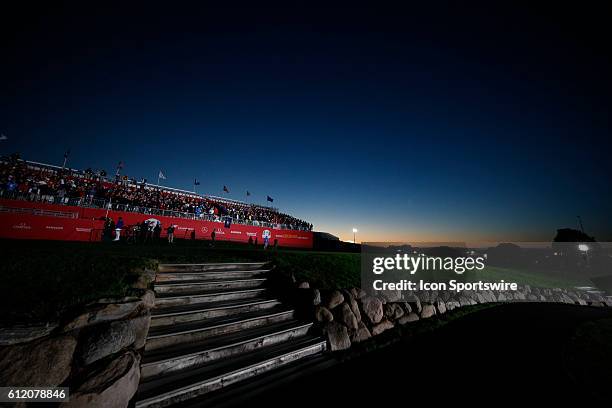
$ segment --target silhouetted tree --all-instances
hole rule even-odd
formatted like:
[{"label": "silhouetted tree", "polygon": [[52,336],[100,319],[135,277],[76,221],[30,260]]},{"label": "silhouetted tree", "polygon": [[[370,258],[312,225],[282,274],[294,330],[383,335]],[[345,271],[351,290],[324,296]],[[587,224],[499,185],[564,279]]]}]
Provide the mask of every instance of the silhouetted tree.
[{"label": "silhouetted tree", "polygon": [[557,230],[557,234],[553,240],[553,242],[596,242],[595,238],[588,235],[582,231],[569,228],[563,228]]}]

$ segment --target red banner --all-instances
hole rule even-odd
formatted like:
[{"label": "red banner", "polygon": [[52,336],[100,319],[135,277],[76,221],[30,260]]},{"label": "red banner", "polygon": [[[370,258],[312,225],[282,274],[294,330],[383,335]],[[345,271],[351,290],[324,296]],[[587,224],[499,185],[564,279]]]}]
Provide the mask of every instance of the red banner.
[{"label": "red banner", "polygon": [[[80,241],[100,241],[104,223],[103,218],[106,214],[106,210],[98,208],[88,208],[11,200],[0,200],[0,238],[61,240]],[[190,239],[193,231],[196,239],[211,239],[211,232],[215,230],[215,239],[221,241],[231,241],[247,243],[250,237],[261,245],[265,236],[269,236],[271,245],[278,239],[278,246],[304,248],[313,248],[313,234],[309,231],[285,230],[232,223],[229,229],[221,222],[205,221],[118,211],[109,211],[109,215],[115,222],[122,216],[126,228],[141,223],[146,220],[155,220],[161,223],[161,236],[166,237],[166,228],[171,225],[175,225],[175,238]]]}]

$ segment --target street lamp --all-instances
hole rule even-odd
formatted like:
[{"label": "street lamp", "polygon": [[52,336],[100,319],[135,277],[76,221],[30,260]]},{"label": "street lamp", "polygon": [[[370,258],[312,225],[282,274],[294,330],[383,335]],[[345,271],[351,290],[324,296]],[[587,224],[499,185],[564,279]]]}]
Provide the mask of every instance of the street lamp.
[{"label": "street lamp", "polygon": [[353,228],[352,231],[354,235],[354,239],[353,241],[355,245],[356,242],[356,234],[358,231],[358,229],[357,228]]},{"label": "street lamp", "polygon": [[582,243],[578,245],[579,252],[580,250],[584,255],[585,262],[586,262],[588,266],[589,258],[589,253],[590,247],[586,244]]}]

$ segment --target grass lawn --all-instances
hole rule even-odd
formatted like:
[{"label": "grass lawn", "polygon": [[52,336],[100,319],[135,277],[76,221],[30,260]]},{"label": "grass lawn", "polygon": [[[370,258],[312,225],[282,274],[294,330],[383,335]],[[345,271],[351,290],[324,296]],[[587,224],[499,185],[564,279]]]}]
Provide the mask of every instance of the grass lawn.
[{"label": "grass lawn", "polygon": [[121,297],[129,294],[131,286],[138,277],[138,272],[149,266],[153,266],[155,261],[175,263],[272,261],[277,265],[279,272],[288,277],[293,274],[298,281],[307,280],[320,288],[359,286],[360,254],[330,253],[282,249],[265,251],[238,244],[217,242],[215,248],[211,248],[204,242],[179,241],[171,247],[166,243],[143,245],[129,245],[122,243],[86,243],[78,242],[2,240],[0,244],[3,249],[3,261],[0,265],[0,272],[5,290],[0,300],[0,325],[8,325],[16,323],[54,320],[70,307],[87,303],[103,297]]},{"label": "grass lawn", "polygon": [[[292,275],[299,281],[307,281],[314,287],[325,289],[360,287],[360,266],[361,258],[359,253],[340,253],[287,249],[269,250],[265,251],[241,244],[218,242],[213,249],[204,241],[179,241],[171,247],[165,242],[146,245],[128,245],[124,243],[89,243],[77,242],[4,240],[0,242],[3,249],[3,261],[0,265],[0,272],[5,289],[0,301],[0,325],[22,322],[53,320],[68,308],[93,301],[102,297],[120,297],[129,294],[131,286],[138,277],[137,273],[157,261],[172,263],[238,262],[259,261],[274,262],[281,277],[288,278]],[[586,281],[567,281],[515,270],[490,266],[481,272],[466,274],[458,279],[494,281],[504,280],[544,287],[570,287],[590,283]]]},{"label": "grass lawn", "polygon": [[112,254],[103,248],[89,248],[83,245],[75,245],[71,243],[12,241],[2,241],[3,257],[0,269],[4,290],[0,300],[0,324],[54,320],[67,309],[78,304],[84,304],[103,297],[125,296],[129,294],[130,288],[139,276],[132,272],[152,263],[148,258],[125,252]]},{"label": "grass lawn", "polygon": [[314,287],[322,289],[331,289],[355,287],[360,287],[360,254],[356,253],[307,252],[303,251],[282,251],[272,255],[271,259],[276,265],[281,273],[288,275],[293,274],[298,282],[303,281],[307,281]]}]

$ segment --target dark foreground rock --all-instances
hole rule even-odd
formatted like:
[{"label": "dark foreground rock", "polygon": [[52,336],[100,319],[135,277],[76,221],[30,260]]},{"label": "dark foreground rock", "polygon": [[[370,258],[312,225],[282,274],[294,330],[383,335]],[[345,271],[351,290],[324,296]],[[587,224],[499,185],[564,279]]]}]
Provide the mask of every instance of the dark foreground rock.
[{"label": "dark foreground rock", "polygon": [[73,354],[78,341],[72,335],[62,335],[54,337],[48,337],[38,341],[0,349],[0,386],[20,386],[24,387],[47,386],[56,386],[60,384],[69,376],[72,366]]},{"label": "dark foreground rock", "polygon": [[326,334],[331,351],[335,351],[347,349],[349,348],[351,344],[350,339],[348,333],[347,327],[337,322],[331,322],[326,325],[324,329],[324,333]]},{"label": "dark foreground rock", "polygon": [[140,355],[130,351],[122,355],[89,376],[79,388],[71,394],[70,401],[61,405],[62,407],[87,408],[85,407],[100,408],[125,408],[137,390],[140,379]]}]

